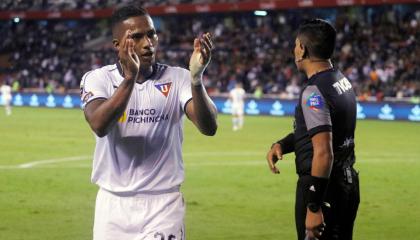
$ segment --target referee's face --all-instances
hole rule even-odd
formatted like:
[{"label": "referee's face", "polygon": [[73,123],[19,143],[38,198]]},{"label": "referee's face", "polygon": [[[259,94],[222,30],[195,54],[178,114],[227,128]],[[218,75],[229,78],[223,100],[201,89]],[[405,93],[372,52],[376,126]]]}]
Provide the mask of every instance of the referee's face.
[{"label": "referee's face", "polygon": [[295,40],[294,55],[295,63],[299,71],[303,70],[303,65],[302,63],[304,59],[304,48],[301,42],[298,37]]},{"label": "referee's face", "polygon": [[126,31],[130,29],[131,33],[130,37],[134,40],[134,49],[140,60],[140,69],[149,69],[155,62],[157,43],[158,45],[158,39],[154,25],[152,20],[150,16],[145,15],[143,16],[137,16],[129,18],[121,22],[118,28],[116,36],[119,39],[114,40],[114,44],[117,48],[121,45],[119,43],[122,39]]}]

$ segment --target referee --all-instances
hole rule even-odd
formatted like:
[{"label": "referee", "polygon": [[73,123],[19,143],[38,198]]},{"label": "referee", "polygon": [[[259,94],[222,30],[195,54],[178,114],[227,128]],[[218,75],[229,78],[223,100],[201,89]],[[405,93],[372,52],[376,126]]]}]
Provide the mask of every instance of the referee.
[{"label": "referee", "polygon": [[295,110],[294,132],[273,144],[267,155],[267,160],[272,173],[280,173],[275,164],[284,154],[295,152],[296,171],[299,176],[296,192],[295,213],[296,228],[299,240],[310,239],[331,240],[329,239],[345,240],[352,239],[353,226],[356,216],[360,199],[359,194],[359,181],[358,174],[353,167],[355,162],[354,145],[354,135],[356,123],[356,100],[354,92],[350,83],[340,71],[334,68],[330,60],[334,51],[336,39],[336,32],[330,23],[319,19],[315,19],[304,22],[299,28],[295,42],[294,55],[297,68],[308,76],[307,84],[302,88],[298,104]]}]

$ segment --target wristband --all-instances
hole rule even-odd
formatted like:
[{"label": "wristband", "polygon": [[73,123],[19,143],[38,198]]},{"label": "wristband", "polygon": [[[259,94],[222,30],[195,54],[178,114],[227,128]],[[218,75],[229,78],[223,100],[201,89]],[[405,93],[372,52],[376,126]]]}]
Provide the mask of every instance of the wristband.
[{"label": "wristband", "polygon": [[310,176],[310,180],[309,182],[307,192],[308,190],[308,202],[307,206],[308,206],[310,210],[315,209],[317,209],[314,207],[321,206],[321,203],[322,204],[326,190],[328,185],[329,179],[320,177]]}]

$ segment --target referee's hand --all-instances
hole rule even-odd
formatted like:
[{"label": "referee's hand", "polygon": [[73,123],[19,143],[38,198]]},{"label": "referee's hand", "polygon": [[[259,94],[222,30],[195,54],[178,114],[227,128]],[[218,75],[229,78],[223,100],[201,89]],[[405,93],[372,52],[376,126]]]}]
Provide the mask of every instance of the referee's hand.
[{"label": "referee's hand", "polygon": [[268,164],[269,167],[272,173],[277,174],[281,173],[280,172],[278,168],[274,165],[276,164],[278,160],[282,160],[283,156],[282,152],[281,145],[277,143],[274,143],[271,148],[268,152],[266,157]]},{"label": "referee's hand", "polygon": [[306,234],[307,234],[305,239],[312,240],[316,240],[320,238],[324,231],[325,230],[325,226],[323,214],[321,209],[320,209],[315,213],[307,209],[307,213],[305,223],[306,230]]}]

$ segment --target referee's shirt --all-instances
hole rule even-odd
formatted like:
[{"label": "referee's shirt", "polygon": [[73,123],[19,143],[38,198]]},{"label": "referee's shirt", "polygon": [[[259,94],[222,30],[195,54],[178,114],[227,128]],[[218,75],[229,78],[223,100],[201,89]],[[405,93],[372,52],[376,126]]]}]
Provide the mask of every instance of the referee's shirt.
[{"label": "referee's shirt", "polygon": [[339,70],[331,69],[314,74],[308,81],[308,83],[302,90],[298,104],[295,111],[295,130],[294,134],[295,138],[296,169],[299,176],[311,174],[311,169],[313,154],[313,148],[311,138],[316,134],[322,132],[332,132],[334,160],[333,169],[337,169],[343,167],[352,166],[355,160],[354,151],[354,134],[356,122],[356,97],[351,85],[345,76]]}]

